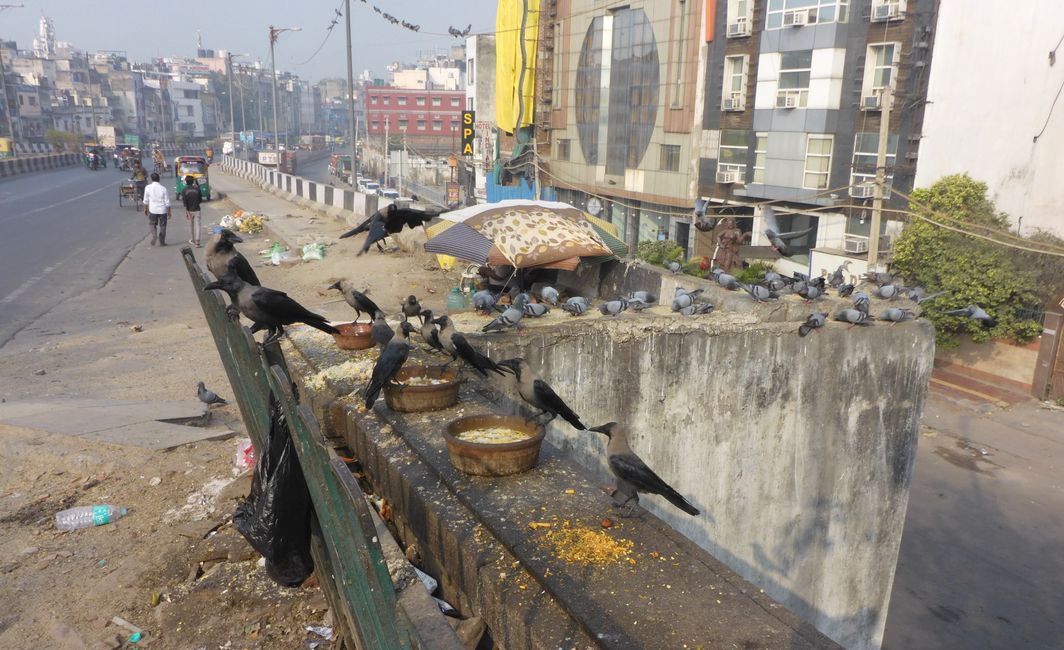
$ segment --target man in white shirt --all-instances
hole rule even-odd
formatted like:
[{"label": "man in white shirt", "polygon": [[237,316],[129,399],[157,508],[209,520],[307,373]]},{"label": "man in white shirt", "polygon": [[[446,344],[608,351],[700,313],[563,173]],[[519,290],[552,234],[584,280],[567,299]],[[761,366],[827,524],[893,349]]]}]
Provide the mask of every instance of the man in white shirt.
[{"label": "man in white shirt", "polygon": [[157,242],[161,246],[165,246],[166,227],[168,218],[171,213],[171,205],[168,190],[159,182],[160,178],[158,173],[152,173],[150,177],[152,182],[145,188],[143,201],[145,214],[148,216],[151,235],[152,235],[151,243],[153,247]]}]

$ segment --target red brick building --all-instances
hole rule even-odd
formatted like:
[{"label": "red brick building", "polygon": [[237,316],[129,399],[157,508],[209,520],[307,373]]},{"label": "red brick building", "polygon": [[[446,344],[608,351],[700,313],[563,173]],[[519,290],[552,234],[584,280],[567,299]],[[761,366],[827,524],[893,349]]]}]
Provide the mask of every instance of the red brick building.
[{"label": "red brick building", "polygon": [[368,135],[384,137],[386,130],[392,136],[400,136],[405,132],[408,143],[434,152],[451,151],[460,136],[461,111],[464,107],[465,91],[425,90],[403,89],[380,86],[366,87],[365,102]]}]

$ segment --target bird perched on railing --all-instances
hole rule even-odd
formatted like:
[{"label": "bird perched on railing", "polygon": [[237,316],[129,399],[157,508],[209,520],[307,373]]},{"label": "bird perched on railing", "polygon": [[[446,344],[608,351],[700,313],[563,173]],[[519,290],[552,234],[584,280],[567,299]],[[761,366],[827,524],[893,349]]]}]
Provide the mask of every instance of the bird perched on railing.
[{"label": "bird perched on railing", "polygon": [[325,317],[311,312],[281,291],[248,284],[234,274],[225,274],[218,280],[204,286],[204,290],[221,290],[226,292],[242,314],[254,323],[250,329],[252,333],[266,328],[268,334],[263,345],[275,341],[282,335],[284,326],[296,323],[303,323],[330,334],[338,334],[338,330],[330,325]]},{"label": "bird perched on railing", "polygon": [[422,227],[433,218],[439,215],[440,211],[420,209],[408,207],[402,208],[392,203],[370,216],[355,228],[340,235],[340,239],[347,238],[365,232],[369,234],[357,255],[364,254],[370,246],[375,244],[380,252],[385,252],[381,243],[388,235],[400,233],[404,226],[411,228]]},{"label": "bird perched on railing", "polygon": [[540,411],[536,417],[546,414],[550,415],[548,422],[560,416],[578,430],[585,430],[586,428],[575,413],[555,392],[548,383],[540,378],[524,359],[518,357],[498,362],[497,366],[512,373],[517,382],[519,394],[525,402]]},{"label": "bird perched on railing", "polygon": [[487,371],[493,371],[500,374],[504,374],[492,360],[479,352],[469,344],[464,335],[456,330],[449,316],[445,315],[432,321],[440,327],[437,336],[444,350],[452,354],[452,361],[460,358],[472,367],[483,376],[487,376]]},{"label": "bird perched on railing", "polygon": [[208,269],[217,279],[228,273],[232,273],[248,284],[256,286],[261,286],[259,279],[245,257],[233,247],[235,243],[242,243],[243,239],[227,228],[221,228],[216,234],[212,235],[207,244],[205,251],[205,260]]},{"label": "bird perched on railing", "polygon": [[340,291],[344,299],[356,312],[356,323],[363,312],[369,313],[371,317],[377,313],[382,311],[366,294],[355,289],[355,285],[349,281],[345,279],[332,284],[328,288]]},{"label": "bird perched on railing", "polygon": [[630,449],[624,429],[614,421],[587,430],[605,434],[609,438],[606,451],[609,468],[617,480],[613,501],[617,507],[629,506],[626,516],[630,516],[634,507],[639,503],[639,492],[660,495],[682,511],[693,516],[700,514],[700,511],[650,469],[641,458]]},{"label": "bird perched on railing", "polygon": [[408,321],[404,321],[400,323],[398,334],[387,344],[375,364],[372,372],[370,382],[366,385],[363,394],[366,409],[371,409],[384,385],[391,381],[403,366],[408,358],[411,347],[409,340],[409,333],[415,330]]}]

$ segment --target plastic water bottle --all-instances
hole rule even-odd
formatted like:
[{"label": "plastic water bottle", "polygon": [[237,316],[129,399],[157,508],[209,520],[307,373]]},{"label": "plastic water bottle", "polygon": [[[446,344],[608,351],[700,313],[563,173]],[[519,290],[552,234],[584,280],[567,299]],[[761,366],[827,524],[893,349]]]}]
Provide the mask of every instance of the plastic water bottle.
[{"label": "plastic water bottle", "polygon": [[127,515],[129,511],[124,507],[118,507],[110,505],[96,505],[92,506],[84,506],[72,508],[56,513],[55,517],[57,530],[69,531],[108,524]]},{"label": "plastic water bottle", "polygon": [[273,244],[271,248],[271,263],[276,266],[281,265],[282,256],[284,251],[282,246],[279,241]]},{"label": "plastic water bottle", "polygon": [[449,311],[456,311],[466,309],[468,305],[467,304],[466,297],[458,287],[454,287],[450,292],[447,299],[447,306]]}]

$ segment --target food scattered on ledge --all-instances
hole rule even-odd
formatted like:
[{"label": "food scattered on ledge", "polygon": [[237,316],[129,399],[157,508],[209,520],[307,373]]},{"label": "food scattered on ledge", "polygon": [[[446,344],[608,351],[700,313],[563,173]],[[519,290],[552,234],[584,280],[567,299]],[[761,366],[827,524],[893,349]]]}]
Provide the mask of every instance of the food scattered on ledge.
[{"label": "food scattered on ledge", "polygon": [[326,389],[326,381],[365,381],[369,379],[374,365],[374,360],[370,358],[360,358],[343,362],[343,363],[328,367],[318,372],[306,380],[307,387],[319,391]]},{"label": "food scattered on ledge", "polygon": [[616,539],[604,530],[590,527],[574,526],[565,521],[561,526],[547,532],[539,541],[542,546],[551,547],[555,556],[564,561],[586,565],[603,566],[627,559],[629,563],[635,564],[634,559],[628,557],[635,544],[630,540]]}]

